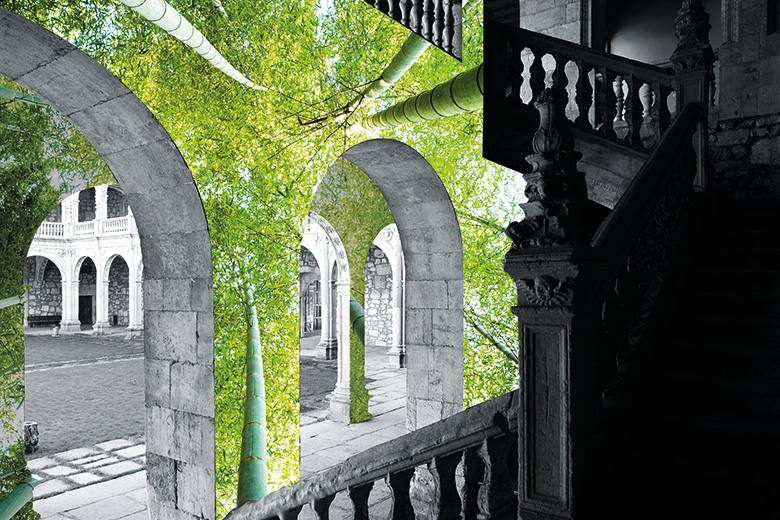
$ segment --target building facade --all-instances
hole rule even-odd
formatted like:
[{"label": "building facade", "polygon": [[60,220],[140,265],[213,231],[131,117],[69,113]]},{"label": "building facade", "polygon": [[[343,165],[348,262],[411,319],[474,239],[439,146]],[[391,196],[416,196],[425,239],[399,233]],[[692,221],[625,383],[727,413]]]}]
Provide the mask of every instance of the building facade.
[{"label": "building facade", "polygon": [[68,197],[49,214],[38,230],[30,247],[24,274],[24,284],[31,286],[25,308],[25,326],[58,325],[62,334],[72,334],[90,326],[93,334],[105,334],[114,326],[125,326],[130,337],[137,336],[143,329],[142,291],[143,273],[140,240],[132,212],[122,191],[116,186],[103,185],[78,192]]}]

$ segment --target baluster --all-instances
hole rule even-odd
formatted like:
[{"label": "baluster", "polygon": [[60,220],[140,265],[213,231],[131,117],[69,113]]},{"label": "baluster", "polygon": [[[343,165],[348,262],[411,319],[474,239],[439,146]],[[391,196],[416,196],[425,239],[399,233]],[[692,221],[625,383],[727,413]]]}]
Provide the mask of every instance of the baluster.
[{"label": "baluster", "polygon": [[625,100],[623,88],[623,75],[616,75],[614,80],[612,84],[616,99],[616,111],[615,122],[620,121],[624,121],[624,116]]},{"label": "baluster", "polygon": [[280,520],[297,520],[297,519],[302,508],[302,506],[299,506],[284,510],[277,515]]},{"label": "baluster", "polygon": [[452,53],[452,45],[454,20],[452,0],[443,0],[443,20],[444,24],[443,35],[443,48],[448,53]]},{"label": "baluster", "polygon": [[314,511],[316,520],[329,520],[329,508],[335,497],[335,495],[330,495],[325,497],[317,499],[312,500],[310,504],[313,511]]},{"label": "baluster", "polygon": [[601,115],[602,125],[600,129],[601,133],[607,136],[616,137],[614,126],[617,110],[617,100],[614,88],[614,83],[616,76],[613,72],[606,67],[601,67],[601,74],[602,78],[601,87],[599,90],[599,107]]},{"label": "baluster", "polygon": [[409,27],[409,0],[400,0],[400,16],[401,24],[405,26],[405,27]]},{"label": "baluster", "polygon": [[659,85],[655,98],[656,100],[658,121],[659,137],[663,135],[668,127],[672,119],[672,115],[669,106],[669,98],[673,92],[671,88]]},{"label": "baluster", "polygon": [[412,2],[410,9],[410,13],[411,23],[410,29],[417,34],[421,34],[421,16],[422,2],[425,0],[411,0]]},{"label": "baluster", "polygon": [[625,78],[628,90],[628,95],[625,101],[625,119],[628,131],[627,139],[634,145],[641,146],[641,127],[643,123],[643,113],[644,113],[642,101],[640,97],[640,85],[644,84],[632,75],[627,75]]},{"label": "baluster", "polygon": [[521,88],[523,83],[523,79],[522,75],[524,68],[522,61],[522,52],[523,48],[518,44],[514,43],[510,48],[511,56],[509,62],[508,79],[507,83],[511,90],[508,95],[522,102],[521,95]]},{"label": "baluster", "polygon": [[576,94],[575,99],[579,114],[575,121],[575,123],[584,128],[592,128],[589,118],[589,114],[593,98],[593,90],[590,83],[589,74],[591,67],[581,60],[577,60],[578,76],[576,87]]},{"label": "baluster", "polygon": [[594,66],[590,73],[590,79],[592,82],[592,103],[591,110],[589,113],[589,120],[594,130],[600,130],[603,124],[601,105],[604,104],[600,96],[603,80],[602,75]]},{"label": "baluster", "polygon": [[411,468],[387,475],[386,481],[391,490],[392,498],[391,506],[392,510],[390,517],[391,520],[414,520],[415,516],[413,506],[410,497],[410,483],[415,471],[414,468]]},{"label": "baluster", "polygon": [[565,91],[568,84],[568,79],[565,72],[565,66],[568,60],[556,52],[553,56],[555,63],[555,67],[552,73],[552,87],[559,87]]},{"label": "baluster", "polygon": [[533,54],[533,60],[529,69],[530,73],[529,85],[531,86],[532,94],[531,103],[534,102],[545,87],[545,76],[546,74],[542,62],[544,52],[540,51],[532,50]]},{"label": "baluster", "polygon": [[387,14],[393,19],[397,21],[400,17],[397,17],[397,0],[389,0],[387,1],[388,7]]},{"label": "baluster", "polygon": [[461,493],[463,504],[463,509],[462,516],[463,520],[477,520],[479,511],[478,502],[478,495],[480,486],[484,475],[485,467],[478,454],[479,447],[469,448],[464,454],[463,467],[464,484]]},{"label": "baluster", "polygon": [[457,453],[434,458],[427,466],[433,477],[434,485],[433,517],[437,520],[449,520],[460,519],[461,513],[461,507],[460,498],[457,492],[457,488],[455,478],[455,471],[462,458],[462,452]]},{"label": "baluster", "polygon": [[640,90],[640,98],[643,109],[642,118],[643,119],[640,131],[640,135],[644,148],[648,149],[652,149],[658,141],[656,122],[654,115],[655,109],[653,108],[654,102],[654,90],[650,83],[644,83]]},{"label": "baluster", "polygon": [[354,520],[369,520],[368,505],[368,499],[374,483],[370,481],[370,483],[348,488],[348,494],[354,506]]},{"label": "baluster", "polygon": [[511,482],[518,480],[509,474],[507,461],[510,445],[517,442],[517,437],[513,435],[503,435],[498,437],[485,439],[477,452],[485,467],[483,481],[479,491],[478,504],[480,511],[479,520],[507,520],[515,518],[514,501],[514,490]]},{"label": "baluster", "polygon": [[435,45],[440,46],[442,45],[443,27],[442,0],[433,0],[434,7],[433,24],[433,40]]},{"label": "baluster", "polygon": [[422,34],[424,38],[430,41],[432,38],[433,12],[433,0],[423,0]]}]

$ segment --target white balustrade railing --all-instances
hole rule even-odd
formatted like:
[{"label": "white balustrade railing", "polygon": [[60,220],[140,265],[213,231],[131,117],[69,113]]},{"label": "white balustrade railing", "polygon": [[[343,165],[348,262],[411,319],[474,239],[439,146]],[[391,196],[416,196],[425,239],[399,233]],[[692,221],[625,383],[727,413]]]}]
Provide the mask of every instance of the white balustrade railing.
[{"label": "white balustrade railing", "polygon": [[130,228],[129,217],[125,215],[124,217],[110,218],[104,221],[104,233],[108,234],[128,232]]},{"label": "white balustrade railing", "polygon": [[96,231],[96,221],[90,221],[86,222],[80,222],[75,224],[73,228],[74,236],[94,235]]},{"label": "white balustrade railing", "polygon": [[57,222],[43,222],[36,233],[36,236],[41,237],[60,237],[64,236],[64,224]]}]

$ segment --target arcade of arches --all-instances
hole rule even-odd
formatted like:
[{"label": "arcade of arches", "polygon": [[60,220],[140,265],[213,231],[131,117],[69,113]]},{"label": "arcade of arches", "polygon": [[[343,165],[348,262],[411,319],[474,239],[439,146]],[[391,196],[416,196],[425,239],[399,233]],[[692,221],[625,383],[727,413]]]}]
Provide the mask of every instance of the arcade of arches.
[{"label": "arcade of arches", "polygon": [[142,275],[143,267],[139,237],[132,212],[122,192],[115,186],[104,185],[78,192],[68,197],[49,214],[38,230],[30,247],[24,273],[24,284],[30,286],[25,314],[25,326],[59,325],[62,333],[71,334],[81,330],[83,325],[91,325],[94,334],[104,334],[113,326],[125,326],[131,338],[143,331],[142,288]]}]

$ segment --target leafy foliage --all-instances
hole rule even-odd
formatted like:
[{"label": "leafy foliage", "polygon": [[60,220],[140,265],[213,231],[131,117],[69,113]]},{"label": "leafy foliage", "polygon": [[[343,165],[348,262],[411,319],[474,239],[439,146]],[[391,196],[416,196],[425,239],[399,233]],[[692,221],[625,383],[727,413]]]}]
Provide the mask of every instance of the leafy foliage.
[{"label": "leafy foliage", "polygon": [[[429,88],[481,62],[481,1],[471,2],[465,16],[463,64],[433,48],[377,102],[363,106],[342,122],[323,121],[321,116],[344,106],[360,88],[378,76],[409,32],[360,0],[335,0],[318,5],[313,0],[248,2],[244,0],[173,0],[172,5],[188,18],[237,69],[269,91],[257,92],[235,83],[176,40],[112,0],[6,0],[4,6],[64,36],[106,66],[140,97],[171,135],[191,169],[203,198],[212,242],[215,306],[215,374],[218,516],[234,508],[245,380],[245,317],[240,279],[247,281],[256,296],[267,398],[269,486],[272,490],[298,479],[298,365],[297,274],[300,230],[320,178],[343,151],[367,137],[343,132],[357,119]],[[511,173],[481,158],[482,115],[479,111],[447,119],[387,130],[381,136],[398,139],[416,148],[441,176],[459,216],[463,238],[466,312],[497,340],[511,347],[515,342],[515,318],[508,312],[515,291],[500,265],[508,244],[500,229],[512,216],[520,191],[514,187]],[[486,337],[467,325],[465,351],[465,401],[467,406],[507,391],[516,384],[516,368]],[[18,246],[15,258],[24,260],[25,245]],[[15,222],[20,217],[2,215],[2,222]],[[30,218],[35,228],[46,213]]]}]

